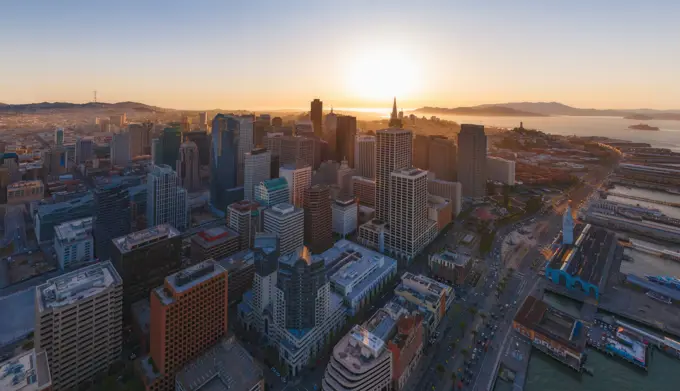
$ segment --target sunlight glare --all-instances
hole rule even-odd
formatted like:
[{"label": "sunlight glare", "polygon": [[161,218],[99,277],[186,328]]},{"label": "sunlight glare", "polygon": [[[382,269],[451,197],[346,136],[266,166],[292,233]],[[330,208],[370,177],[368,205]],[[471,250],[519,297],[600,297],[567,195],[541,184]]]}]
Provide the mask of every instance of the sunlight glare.
[{"label": "sunlight glare", "polygon": [[383,48],[365,50],[353,58],[347,68],[346,82],[350,93],[358,98],[368,100],[382,100],[389,99],[395,96],[403,98],[415,92],[420,82],[420,74],[416,61],[408,55],[404,48],[395,48],[391,50]]}]

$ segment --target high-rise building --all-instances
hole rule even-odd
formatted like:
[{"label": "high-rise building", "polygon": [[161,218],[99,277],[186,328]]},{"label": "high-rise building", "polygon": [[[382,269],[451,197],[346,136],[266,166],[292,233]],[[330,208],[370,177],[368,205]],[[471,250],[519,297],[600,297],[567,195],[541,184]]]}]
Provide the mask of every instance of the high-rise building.
[{"label": "high-rise building", "polygon": [[313,123],[311,121],[301,120],[297,120],[295,123],[295,127],[294,134],[297,136],[315,136],[314,127]]},{"label": "high-rise building", "polygon": [[[315,165],[315,141],[313,138],[298,136],[283,136],[276,139],[280,144],[280,152],[279,156],[281,165],[298,164],[305,164],[314,167]],[[275,153],[273,149],[271,153]]]},{"label": "high-rise building", "polygon": [[130,163],[131,159],[131,155],[130,150],[131,146],[130,139],[130,133],[123,131],[119,132],[113,133],[110,145],[110,149],[111,163],[116,166],[126,166]]},{"label": "high-rise building", "polygon": [[358,222],[358,204],[354,197],[343,197],[334,200],[332,204],[332,222],[333,232],[344,237],[352,232],[356,231]]},{"label": "high-rise building", "polygon": [[414,136],[413,145],[413,166],[420,169],[427,170],[429,169],[430,143],[430,138],[425,135],[418,134]]},{"label": "high-rise building", "polygon": [[202,131],[207,132],[208,128],[208,112],[199,112],[199,129]]},{"label": "high-rise building", "polygon": [[315,255],[325,251],[333,245],[332,226],[332,214],[330,192],[329,186],[324,185],[315,185],[305,189],[304,206],[304,230],[305,242],[307,246]]},{"label": "high-rise building", "polygon": [[393,106],[389,122],[389,126],[390,128],[394,128],[401,129],[403,125],[402,120],[399,116],[397,109],[396,97],[395,97],[393,102]]},{"label": "high-rise building", "polygon": [[176,172],[170,166],[164,165],[159,166],[154,166],[151,172],[147,176],[147,222],[148,226],[155,226],[167,223],[181,231],[186,230],[189,226],[189,213],[187,191],[180,186],[180,182]]},{"label": "high-rise building", "polygon": [[184,133],[190,132],[192,124],[191,123],[191,118],[187,115],[183,115],[181,119],[180,128],[181,132]]},{"label": "high-rise building", "polygon": [[271,157],[271,153],[267,150],[263,148],[256,148],[251,151],[246,153],[244,159],[244,200],[255,200],[254,189],[261,182],[270,179]]},{"label": "high-rise building", "polygon": [[89,138],[78,138],[76,142],[76,154],[75,159],[77,164],[80,164],[92,159],[94,155],[94,141]]},{"label": "high-rise building", "polygon": [[436,179],[447,181],[455,181],[457,177],[457,147],[454,141],[443,136],[430,136],[429,140],[428,161],[429,159],[428,168],[429,172],[434,174]]},{"label": "high-rise building", "polygon": [[376,209],[376,218],[389,223],[388,219],[390,204],[390,198],[393,192],[390,191],[390,176],[393,171],[411,167],[412,151],[412,131],[392,128],[390,129],[379,130],[376,134],[376,158],[375,162],[376,172],[376,199],[375,203]]},{"label": "high-rise building", "polygon": [[227,209],[227,226],[238,233],[240,237],[240,249],[243,250],[248,249],[252,247],[256,232],[258,232],[260,216],[260,205],[254,201],[242,200],[229,205]]},{"label": "high-rise building", "polygon": [[192,261],[198,263],[210,259],[218,260],[236,253],[240,250],[240,237],[238,233],[231,229],[225,226],[220,226],[207,229],[196,234],[191,237],[191,257]]},{"label": "high-rise building", "polygon": [[428,193],[434,195],[450,200],[452,204],[452,212],[453,216],[457,216],[460,212],[462,203],[461,197],[462,185],[458,182],[452,182],[435,179],[428,179]]},{"label": "high-rise building", "polygon": [[334,113],[332,107],[330,113],[324,117],[324,125],[323,134],[322,138],[328,143],[329,156],[333,157],[337,156],[337,120],[338,116]]},{"label": "high-rise building", "polygon": [[336,142],[336,149],[337,147],[336,158],[337,161],[347,160],[350,167],[355,168],[355,141],[357,129],[356,117],[350,116],[342,115],[337,117]]},{"label": "high-rise building", "polygon": [[462,124],[460,132],[458,136],[458,180],[462,186],[462,194],[466,197],[483,197],[486,192],[486,168],[487,138],[484,131],[484,126],[478,125]]},{"label": "high-rise building", "polygon": [[214,345],[227,333],[228,319],[228,278],[226,270],[213,260],[201,263],[167,276],[161,285],[154,289],[150,297],[150,352],[148,357],[142,359],[142,364],[153,367],[152,375],[144,378],[147,390],[160,391],[172,391],[176,389],[176,375],[184,365]]},{"label": "high-rise building", "polygon": [[376,136],[358,135],[355,139],[355,160],[354,167],[356,171],[356,175],[373,179],[375,178],[375,160],[376,140]]},{"label": "high-rise building", "polygon": [[126,313],[134,302],[148,297],[151,290],[162,284],[164,277],[180,269],[181,265],[182,240],[179,232],[168,223],[139,231],[113,239],[113,252],[112,256],[113,264],[124,281],[123,298]]},{"label": "high-rise building", "polygon": [[264,209],[264,232],[275,234],[278,236],[279,250],[280,254],[284,255],[293,252],[304,245],[304,211],[291,204],[285,203],[275,205],[268,209]]},{"label": "high-rise building", "polygon": [[34,217],[34,229],[38,242],[42,243],[54,240],[54,227],[72,220],[95,216],[96,218],[96,212],[94,208],[94,201],[92,193],[88,193],[82,196],[65,201],[51,204],[38,205]]},{"label": "high-rise building", "polygon": [[245,154],[249,152],[253,149],[254,127],[254,117],[251,115],[237,116],[239,123],[238,159],[238,163],[237,182],[239,186],[243,185],[244,177],[244,162]]},{"label": "high-rise building", "polygon": [[110,124],[120,128],[123,128],[126,124],[127,122],[126,113],[124,113],[120,115],[113,115],[109,117]]},{"label": "high-rise building", "polygon": [[199,163],[199,151],[198,146],[193,142],[189,141],[181,144],[179,156],[180,159],[177,163],[176,171],[180,181],[180,185],[189,192],[200,190]]},{"label": "high-rise building", "polygon": [[35,302],[36,314],[35,339],[35,349],[46,351],[52,380],[52,389],[56,391],[74,389],[99,375],[105,374],[113,363],[119,361],[122,348],[122,310],[121,306],[123,282],[120,276],[109,261],[95,264],[49,279],[43,284],[36,287]]},{"label": "high-rise building", "polygon": [[315,99],[311,102],[310,117],[311,121],[313,125],[313,133],[318,136],[322,138],[323,132],[322,126],[323,112],[323,102],[319,99]]},{"label": "high-rise building", "polygon": [[163,131],[160,136],[162,155],[161,161],[166,165],[170,167],[175,167],[178,159],[179,161],[179,151],[182,140],[182,136],[181,129],[176,127],[168,127],[163,129]]},{"label": "high-rise building", "polygon": [[184,135],[186,142],[193,142],[197,145],[198,149],[199,162],[200,166],[206,166],[210,164],[210,137],[206,131],[194,131],[188,133]]},{"label": "high-rise building", "polygon": [[254,196],[256,201],[261,205],[267,208],[280,203],[288,203],[290,199],[290,191],[286,178],[276,178],[274,179],[269,179],[261,182],[255,186]]},{"label": "high-rise building", "polygon": [[304,199],[305,189],[311,186],[311,174],[312,176],[311,166],[300,164],[294,165],[292,164],[282,165],[279,171],[279,178],[285,178],[289,186],[290,196],[289,203],[299,208],[304,206]]},{"label": "high-rise building", "polygon": [[163,164],[163,153],[161,140],[158,138],[154,138],[151,142],[151,151],[152,163],[155,165],[159,165]]},{"label": "high-rise building", "polygon": [[375,207],[376,201],[376,180],[358,176],[352,176],[352,194],[357,200],[359,204],[370,207]]},{"label": "high-rise building", "polygon": [[231,203],[237,201],[229,199],[227,191],[237,187],[237,176],[238,162],[240,123],[236,117],[222,114],[217,114],[213,120],[212,129],[212,141],[210,193],[211,204],[216,208],[220,210],[226,211],[227,206]]},{"label": "high-rise building", "polygon": [[62,128],[59,128],[55,129],[55,144],[58,145],[63,145],[64,137],[64,129]]},{"label": "high-rise building", "polygon": [[150,128],[144,124],[131,124],[127,126],[130,139],[130,154],[132,158],[143,155],[148,155],[147,149],[150,149]]},{"label": "high-rise building", "polygon": [[106,260],[110,259],[112,247],[111,240],[114,238],[129,234],[131,226],[130,195],[126,186],[120,183],[109,183],[98,186],[93,192],[94,198],[94,222],[95,256],[101,260]]},{"label": "high-rise building", "polygon": [[251,289],[255,270],[254,265],[254,250],[246,249],[225,257],[217,258],[212,258],[217,260],[219,264],[227,270],[228,274],[228,289],[229,305],[235,304],[241,301],[245,292]]},{"label": "high-rise building", "polygon": [[265,119],[259,116],[253,125],[253,147],[263,147],[265,146],[264,142],[267,134],[271,127],[269,119]]},{"label": "high-rise building", "polygon": [[74,220],[61,224],[55,227],[54,249],[56,253],[60,268],[63,270],[72,266],[91,262],[94,258],[93,218],[94,217],[87,217],[82,219]]},{"label": "high-rise building", "polygon": [[489,181],[490,180],[500,182],[513,187],[515,183],[515,161],[503,159],[503,158],[489,156],[486,160],[486,168]]},{"label": "high-rise building", "polygon": [[352,178],[355,176],[356,170],[350,167],[347,160],[342,160],[340,166],[337,171],[337,180],[336,184],[340,194],[347,195],[351,193]]}]

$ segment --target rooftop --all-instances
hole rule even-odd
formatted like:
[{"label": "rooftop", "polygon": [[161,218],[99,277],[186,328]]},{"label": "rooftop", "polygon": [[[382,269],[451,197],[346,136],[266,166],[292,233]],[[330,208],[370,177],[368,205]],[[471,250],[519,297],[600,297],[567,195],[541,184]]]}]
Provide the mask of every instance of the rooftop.
[{"label": "rooftop", "polygon": [[588,224],[580,232],[576,231],[579,235],[573,245],[562,245],[550,260],[549,266],[554,269],[560,269],[572,276],[577,276],[584,281],[597,285],[599,285],[611,246],[615,239],[615,235],[603,229],[597,228]]},{"label": "rooftop", "polygon": [[558,310],[539,299],[533,296],[528,296],[515,316],[514,321],[529,329],[537,331],[561,343],[581,351],[585,348],[585,334],[582,323],[568,314]]},{"label": "rooftop", "polygon": [[239,234],[231,229],[225,226],[219,226],[204,230],[193,236],[192,236],[191,240],[199,244],[203,247],[210,247],[214,246],[219,245],[235,237],[239,236]]},{"label": "rooftop", "polygon": [[[219,275],[226,272],[224,268],[214,260],[210,259],[182,270],[173,274],[169,275],[165,278],[166,285],[162,286],[155,288],[154,290],[164,305],[170,305],[174,300],[174,294],[182,293],[194,287]],[[172,290],[165,289],[167,284]]]},{"label": "rooftop", "polygon": [[87,217],[82,219],[69,221],[55,227],[55,239],[64,242],[71,242],[79,240],[82,240],[91,235],[93,227],[93,217]]},{"label": "rooftop", "polygon": [[438,297],[445,295],[448,297],[451,295],[453,288],[423,275],[417,275],[407,272],[401,276],[402,283],[422,293],[432,294]]},{"label": "rooftop", "polygon": [[288,187],[288,183],[285,177],[280,177],[278,178],[277,178],[266,180],[262,182],[264,186],[265,186],[267,190],[272,191],[284,189]]},{"label": "rooftop", "polygon": [[397,261],[394,259],[347,240],[343,239],[335,243],[333,247],[319,255],[326,260],[326,264],[332,274],[330,278],[334,286],[339,286],[346,292],[346,296],[351,298],[362,293],[363,289],[385,274],[387,270],[396,268]]},{"label": "rooftop", "polygon": [[42,187],[44,183],[40,180],[29,180],[27,181],[21,181],[12,183],[7,186],[7,190],[12,190],[24,188],[31,188]]},{"label": "rooftop", "polygon": [[113,242],[121,253],[127,253],[141,247],[166,239],[181,235],[175,228],[168,224],[162,224],[157,226],[136,232],[120,237],[113,239]]},{"label": "rooftop", "polygon": [[251,250],[244,250],[219,260],[218,259],[218,264],[223,267],[226,271],[238,270],[254,265],[254,252]]},{"label": "rooftop", "polygon": [[297,208],[293,205],[289,203],[280,203],[278,204],[273,206],[265,212],[270,213],[282,216],[291,214],[297,212],[302,212],[302,209],[298,208]]},{"label": "rooftop", "polygon": [[255,210],[259,208],[260,206],[259,202],[244,200],[240,200],[242,201],[235,202],[229,205],[228,208],[235,210],[239,212],[247,212]]},{"label": "rooftop", "polygon": [[239,343],[233,336],[224,339],[214,345],[194,360],[185,365],[177,374],[175,380],[185,391],[216,391],[239,390],[250,390],[257,383],[263,379],[263,371],[261,367]]},{"label": "rooftop", "polygon": [[116,285],[122,284],[121,278],[111,263],[106,262],[90,265],[76,270],[50,279],[45,283],[36,287],[37,295],[38,293],[39,312],[70,305],[78,301],[83,300],[100,293],[105,290]]},{"label": "rooftop", "polygon": [[37,391],[45,389],[51,385],[51,379],[48,365],[46,351],[37,352],[33,349],[29,350],[4,362],[0,362],[0,390],[5,391]]},{"label": "rooftop", "polygon": [[470,256],[458,253],[448,250],[444,250],[431,256],[441,259],[446,262],[449,262],[459,266],[465,266],[469,262],[471,258]]},{"label": "rooftop", "polygon": [[392,172],[391,175],[394,176],[412,178],[417,178],[425,176],[427,176],[428,172],[427,171],[416,168],[406,168],[398,170]]},{"label": "rooftop", "polygon": [[351,206],[356,204],[356,200],[354,197],[348,196],[341,196],[334,200],[334,204],[341,207],[346,207]]}]

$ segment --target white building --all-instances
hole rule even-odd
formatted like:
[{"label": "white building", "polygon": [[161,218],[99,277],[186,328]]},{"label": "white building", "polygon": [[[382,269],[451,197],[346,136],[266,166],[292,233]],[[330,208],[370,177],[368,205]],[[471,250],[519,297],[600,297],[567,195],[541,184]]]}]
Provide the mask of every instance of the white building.
[{"label": "white building", "polygon": [[357,135],[355,139],[355,165],[356,175],[372,179],[375,178],[375,161],[376,137],[367,135]]},{"label": "white building", "polygon": [[344,239],[335,243],[333,247],[320,255],[329,262],[333,260],[333,264],[345,264],[330,277],[331,289],[343,297],[345,304],[348,308],[348,314],[352,316],[367,304],[372,294],[379,293],[391,277],[395,277],[397,273],[397,261],[389,257]]},{"label": "white building", "polygon": [[352,196],[351,198],[340,198],[333,201],[332,206],[332,224],[333,232],[343,236],[343,237],[355,231],[356,231],[358,223],[358,204]]},{"label": "white building", "polygon": [[296,165],[288,164],[280,167],[279,176],[281,178],[285,178],[288,184],[290,193],[288,202],[299,208],[303,207],[304,203],[304,199],[305,189],[311,186],[311,181],[312,173],[311,166],[307,165]]},{"label": "white building", "polygon": [[428,179],[427,184],[429,194],[435,195],[450,200],[452,204],[452,212],[455,217],[460,213],[462,206],[462,187],[460,182],[452,182],[435,179]]},{"label": "white building", "polygon": [[284,178],[276,178],[265,180],[255,186],[254,195],[256,201],[265,207],[270,207],[277,204],[284,203],[288,203],[290,199],[290,192],[287,180]]},{"label": "white building", "polygon": [[55,231],[54,245],[58,260],[61,269],[77,264],[91,262],[94,258],[94,241],[92,233],[93,227],[93,217],[89,217],[81,219],[69,221],[54,227]]},{"label": "white building", "polygon": [[291,204],[285,203],[275,205],[264,211],[264,232],[276,234],[279,239],[279,250],[281,255],[289,254],[304,245],[304,214],[303,209],[298,208]]},{"label": "white building", "polygon": [[488,179],[512,186],[515,184],[515,161],[505,159],[497,157],[492,157],[488,156],[486,159],[486,167]]},{"label": "white building", "polygon": [[147,226],[155,226],[167,223],[180,231],[187,229],[189,225],[189,218],[188,199],[186,189],[182,188],[178,177],[174,170],[170,167],[166,165],[156,165],[147,176]]},{"label": "white building", "polygon": [[250,201],[256,200],[254,192],[256,186],[260,183],[271,178],[271,152],[263,148],[259,148],[245,153],[244,162],[244,199]]},{"label": "white building", "polygon": [[130,163],[131,159],[130,146],[130,134],[126,131],[122,131],[117,133],[113,133],[110,144],[110,149],[111,163],[116,166],[126,166]]},{"label": "white building", "polygon": [[88,266],[50,279],[45,283],[36,287],[36,312],[35,345],[36,350],[45,350],[47,353],[54,390],[75,389],[77,385],[93,379],[98,375],[106,373],[110,365],[119,361],[122,347],[122,279],[109,261]]}]

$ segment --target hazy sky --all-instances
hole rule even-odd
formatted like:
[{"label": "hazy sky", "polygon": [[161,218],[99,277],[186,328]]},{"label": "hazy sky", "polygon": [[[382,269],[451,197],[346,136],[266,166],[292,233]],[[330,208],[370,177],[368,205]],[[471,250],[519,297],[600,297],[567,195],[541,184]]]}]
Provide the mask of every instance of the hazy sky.
[{"label": "hazy sky", "polygon": [[7,0],[0,3],[0,103],[25,103],[41,101],[90,102],[95,88],[100,101],[137,101],[166,107],[190,109],[262,109],[307,107],[309,101],[318,96],[330,107],[370,107],[390,105],[392,95],[397,94],[402,106],[409,108],[425,105],[454,106],[513,101],[559,101],[579,107],[618,108],[680,108],[680,1],[674,0],[511,0],[385,1],[381,0],[301,1],[218,0],[213,1],[89,0]]}]

